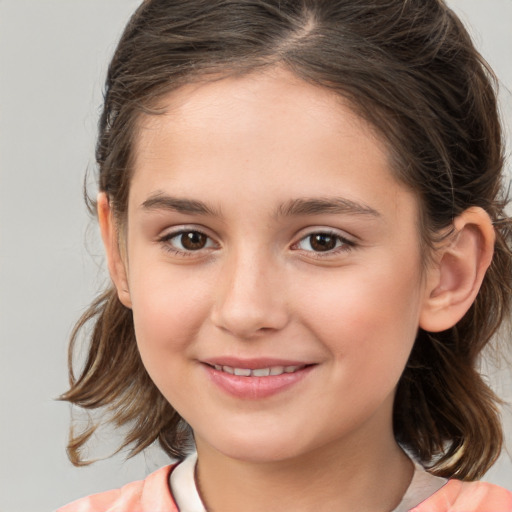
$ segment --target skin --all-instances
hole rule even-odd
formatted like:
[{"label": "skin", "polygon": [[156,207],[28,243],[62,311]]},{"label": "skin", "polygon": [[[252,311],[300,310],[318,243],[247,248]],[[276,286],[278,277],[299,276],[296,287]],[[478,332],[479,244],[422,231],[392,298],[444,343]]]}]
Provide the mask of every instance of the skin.
[{"label": "skin", "polygon": [[[473,208],[455,221],[459,235],[437,252],[429,269],[423,271],[419,231],[419,203],[414,193],[394,178],[384,143],[340,98],[277,68],[268,72],[185,87],[161,100],[167,111],[164,115],[143,117],[136,147],[123,251],[119,250],[115,226],[105,194],[99,197],[99,217],[112,275],[122,302],[133,310],[138,345],[145,367],[162,393],[193,428],[199,455],[198,482],[200,493],[209,510],[264,511],[277,502],[280,510],[393,510],[410,482],[413,466],[395,442],[392,429],[392,408],[396,386],[410,353],[419,326],[439,331],[456,322],[471,304],[492,256],[493,232],[485,212]],[[311,365],[305,376],[284,390],[265,398],[245,399],[231,395],[212,381],[206,362],[222,357],[287,359]],[[315,234],[335,246],[324,251],[313,244]],[[201,242],[192,250],[184,245],[183,231]],[[296,206],[315,199],[314,212]]]}]

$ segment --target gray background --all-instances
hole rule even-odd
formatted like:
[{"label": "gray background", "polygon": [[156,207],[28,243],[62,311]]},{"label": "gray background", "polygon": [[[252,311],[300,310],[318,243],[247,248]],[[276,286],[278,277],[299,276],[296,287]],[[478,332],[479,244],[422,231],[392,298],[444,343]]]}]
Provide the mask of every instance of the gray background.
[{"label": "gray background", "polygon": [[[155,449],[124,464],[124,453],[86,468],[75,469],[66,459],[65,448],[70,412],[67,405],[54,400],[67,386],[66,354],[67,340],[73,324],[105,279],[101,249],[95,224],[88,219],[81,195],[82,181],[86,168],[93,168],[93,148],[106,64],[127,18],[138,4],[139,0],[0,0],[0,414],[0,512],[26,512],[49,510],[80,496],[119,486],[125,482],[139,478],[168,461]],[[512,128],[512,0],[450,0],[451,4],[471,27],[477,44],[501,78],[503,111],[509,133]],[[506,453],[486,478],[512,489],[512,459]],[[512,371],[506,367],[500,370],[488,369],[495,387],[504,399],[512,401]],[[512,452],[512,415],[508,409],[504,414],[509,448]],[[108,453],[104,441],[115,447],[115,434],[104,432],[100,454]]]}]

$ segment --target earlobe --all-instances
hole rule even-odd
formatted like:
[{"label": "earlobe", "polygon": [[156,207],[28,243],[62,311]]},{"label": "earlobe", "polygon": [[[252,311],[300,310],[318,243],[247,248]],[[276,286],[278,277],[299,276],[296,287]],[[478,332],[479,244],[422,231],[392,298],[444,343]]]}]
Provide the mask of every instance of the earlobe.
[{"label": "earlobe", "polygon": [[447,243],[440,248],[436,258],[436,262],[428,272],[426,295],[420,318],[419,326],[423,329],[430,332],[438,332],[451,328],[461,319],[471,306],[477,295],[487,270],[491,263],[494,249],[495,234],[490,217],[482,208],[473,207],[466,210],[454,220],[453,225],[454,231]]},{"label": "earlobe", "polygon": [[117,290],[118,296],[122,304],[129,308],[132,307],[129,289],[125,262],[120,251],[118,232],[113,213],[111,209],[108,197],[106,193],[101,192],[98,196],[97,201],[97,210],[100,230],[107,257],[108,267],[111,278]]}]

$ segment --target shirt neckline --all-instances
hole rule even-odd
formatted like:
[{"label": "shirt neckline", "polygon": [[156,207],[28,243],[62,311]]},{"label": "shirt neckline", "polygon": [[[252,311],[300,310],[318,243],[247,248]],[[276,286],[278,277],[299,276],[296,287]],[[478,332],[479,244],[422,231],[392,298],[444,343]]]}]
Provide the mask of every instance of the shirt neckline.
[{"label": "shirt neckline", "polygon": [[[174,468],[170,476],[170,486],[173,497],[180,512],[207,512],[198,492],[195,481],[195,468],[197,461],[197,452],[193,452]],[[407,512],[423,502],[442,488],[447,483],[447,479],[435,476],[429,473],[419,464],[413,461],[414,467],[414,471],[412,479],[400,503],[392,512]]]}]

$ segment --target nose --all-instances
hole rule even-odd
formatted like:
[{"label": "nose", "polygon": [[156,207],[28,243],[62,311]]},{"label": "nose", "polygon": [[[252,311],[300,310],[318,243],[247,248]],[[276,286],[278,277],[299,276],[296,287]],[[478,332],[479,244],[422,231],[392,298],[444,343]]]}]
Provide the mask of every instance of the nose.
[{"label": "nose", "polygon": [[280,330],[289,322],[289,315],[285,290],[283,285],[282,272],[277,265],[272,263],[271,258],[245,254],[241,254],[225,262],[219,277],[219,284],[211,314],[212,322],[219,328],[240,339],[249,339],[262,334]]}]

